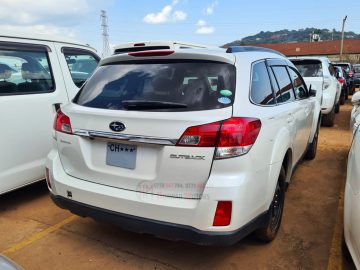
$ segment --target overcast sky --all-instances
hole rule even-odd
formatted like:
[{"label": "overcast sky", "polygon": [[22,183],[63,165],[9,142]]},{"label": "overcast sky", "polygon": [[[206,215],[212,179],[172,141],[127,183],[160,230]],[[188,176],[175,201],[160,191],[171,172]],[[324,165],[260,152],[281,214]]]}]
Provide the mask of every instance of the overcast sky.
[{"label": "overcast sky", "polygon": [[220,45],[262,31],[288,30],[310,27],[324,28],[340,30],[343,16],[348,15],[346,30],[350,30],[360,33],[360,1],[335,1],[323,0],[277,1],[261,0],[253,1],[229,0],[89,0],[0,0],[0,29],[31,31],[69,37],[88,43],[98,49],[101,54],[102,46],[100,23],[100,9],[107,10],[111,45],[126,42],[149,40],[173,40],[188,41],[212,45]]}]

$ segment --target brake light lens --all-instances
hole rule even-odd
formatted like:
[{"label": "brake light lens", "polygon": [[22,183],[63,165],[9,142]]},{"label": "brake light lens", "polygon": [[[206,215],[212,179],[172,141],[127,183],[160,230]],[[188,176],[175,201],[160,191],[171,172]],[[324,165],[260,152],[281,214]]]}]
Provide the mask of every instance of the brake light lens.
[{"label": "brake light lens", "polygon": [[72,129],[71,125],[70,118],[66,115],[59,109],[56,114],[54,122],[54,127],[55,131],[61,132],[63,133],[72,134]]},{"label": "brake light lens", "polygon": [[182,146],[186,146],[209,147],[214,147],[216,146],[217,138],[221,122],[215,122],[213,123],[190,127],[184,132],[177,144],[177,145]]},{"label": "brake light lens", "polygon": [[129,56],[138,57],[143,57],[160,56],[166,56],[174,53],[176,51],[170,50],[150,50],[152,51],[147,51],[133,52],[129,52],[128,54]]},{"label": "brake light lens", "polygon": [[345,79],[342,77],[340,78],[338,78],[339,83],[344,84],[345,83]]},{"label": "brake light lens", "polygon": [[213,226],[227,226],[229,225],[231,221],[232,203],[231,201],[218,201],[217,206],[215,213],[213,222]]},{"label": "brake light lens", "polygon": [[261,121],[255,118],[235,117],[226,120],[203,125],[190,127],[186,130],[178,141],[177,146],[206,147],[216,147],[215,155],[215,159],[220,159],[234,157],[246,154],[255,142],[261,129]]},{"label": "brake light lens", "polygon": [[352,77],[353,75],[353,71],[350,71],[349,73],[349,77]]}]

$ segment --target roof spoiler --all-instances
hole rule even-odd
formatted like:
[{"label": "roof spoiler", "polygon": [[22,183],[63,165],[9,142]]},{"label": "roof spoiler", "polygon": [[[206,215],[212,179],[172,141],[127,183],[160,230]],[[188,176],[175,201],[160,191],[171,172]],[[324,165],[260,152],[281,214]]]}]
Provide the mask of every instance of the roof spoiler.
[{"label": "roof spoiler", "polygon": [[231,46],[227,48],[226,53],[230,53],[245,52],[265,52],[274,53],[284,57],[286,57],[285,55],[275,50],[267,48],[262,47],[250,46]]},{"label": "roof spoiler", "polygon": [[152,42],[147,41],[149,42],[143,42],[127,43],[119,45],[115,47],[114,54],[120,54],[134,52],[146,51],[157,50],[166,50],[187,49],[195,49],[208,48],[208,46],[204,45],[183,42],[171,41],[156,41]]}]

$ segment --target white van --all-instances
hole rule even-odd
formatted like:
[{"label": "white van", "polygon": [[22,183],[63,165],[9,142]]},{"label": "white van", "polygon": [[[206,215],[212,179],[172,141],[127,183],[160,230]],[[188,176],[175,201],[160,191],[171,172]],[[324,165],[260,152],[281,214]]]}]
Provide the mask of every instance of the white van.
[{"label": "white van", "polygon": [[50,151],[53,120],[57,106],[67,103],[74,97],[83,83],[92,73],[100,59],[95,50],[87,45],[67,40],[37,35],[6,33],[0,33],[0,120],[1,124],[0,141],[0,194],[4,193],[40,180],[44,179],[45,166],[44,168],[46,155]]}]

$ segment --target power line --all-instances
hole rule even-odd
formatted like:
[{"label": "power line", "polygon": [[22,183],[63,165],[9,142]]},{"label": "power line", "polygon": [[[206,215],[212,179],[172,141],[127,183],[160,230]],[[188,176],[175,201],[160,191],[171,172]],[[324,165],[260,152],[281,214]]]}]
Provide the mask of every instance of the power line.
[{"label": "power line", "polygon": [[106,11],[102,10],[101,11],[101,16],[100,14],[101,21],[101,25],[103,44],[103,48],[102,57],[105,57],[110,55],[109,35],[108,30],[108,21],[106,13]]}]

